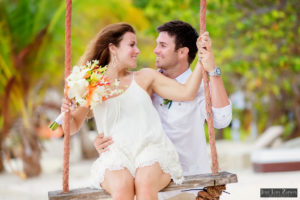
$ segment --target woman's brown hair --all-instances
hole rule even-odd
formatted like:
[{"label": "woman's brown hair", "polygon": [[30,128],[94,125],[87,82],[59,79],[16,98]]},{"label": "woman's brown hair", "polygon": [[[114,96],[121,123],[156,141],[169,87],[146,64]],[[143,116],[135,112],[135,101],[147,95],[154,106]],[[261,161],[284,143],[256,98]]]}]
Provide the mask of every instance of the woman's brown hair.
[{"label": "woman's brown hair", "polygon": [[95,38],[90,42],[84,54],[81,58],[79,62],[79,65],[85,65],[87,61],[98,60],[99,60],[99,65],[103,67],[103,66],[107,65],[110,61],[110,57],[109,46],[110,43],[118,47],[121,40],[122,40],[123,36],[126,32],[130,32],[135,33],[135,32],[134,28],[130,25],[126,23],[115,23],[117,24],[112,24],[107,26],[99,32]]}]

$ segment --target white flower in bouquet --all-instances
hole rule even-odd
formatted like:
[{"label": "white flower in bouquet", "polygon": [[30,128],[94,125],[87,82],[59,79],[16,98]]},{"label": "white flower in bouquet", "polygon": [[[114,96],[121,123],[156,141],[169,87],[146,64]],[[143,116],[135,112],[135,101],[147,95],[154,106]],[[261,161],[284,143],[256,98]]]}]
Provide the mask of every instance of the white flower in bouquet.
[{"label": "white flower in bouquet", "polygon": [[[75,100],[76,102],[82,99],[87,93],[87,91],[89,83],[87,80],[83,79],[73,81],[73,80],[68,81],[68,88],[69,86],[68,93],[68,97],[71,99],[75,98]],[[79,103],[80,102],[77,102],[81,105],[83,105]]]},{"label": "white flower in bouquet", "polygon": [[91,109],[93,109],[97,104],[102,103],[102,101],[105,99],[102,97],[105,97],[106,99],[107,95],[106,90],[104,86],[100,86],[96,88],[93,93],[91,100]]},{"label": "white flower in bouquet", "polygon": [[[120,83],[116,80],[112,85],[104,75],[107,69],[107,66],[102,67],[98,65],[100,61],[94,60],[91,62],[87,62],[86,66],[74,66],[70,75],[66,78],[67,86],[67,92],[68,98],[75,101],[77,105],[90,107],[92,109],[98,104],[103,102],[110,96],[120,94],[124,91],[118,88]],[[62,120],[64,116],[64,113],[61,113],[59,116],[49,127],[53,130],[57,129],[62,123]]]}]

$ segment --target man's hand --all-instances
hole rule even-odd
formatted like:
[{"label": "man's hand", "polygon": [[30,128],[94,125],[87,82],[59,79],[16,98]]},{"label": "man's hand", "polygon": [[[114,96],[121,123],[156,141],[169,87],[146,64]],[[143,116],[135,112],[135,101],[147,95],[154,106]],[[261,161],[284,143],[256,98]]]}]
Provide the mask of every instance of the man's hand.
[{"label": "man's hand", "polygon": [[103,133],[99,134],[95,139],[94,142],[94,146],[99,154],[99,156],[104,152],[109,150],[108,146],[112,144],[113,142],[111,137],[104,137],[104,134]]},{"label": "man's hand", "polygon": [[213,54],[211,50],[212,43],[208,32],[203,32],[205,33],[201,34],[197,40],[197,44],[199,61],[203,64],[204,68],[207,72],[213,72],[216,66]]}]

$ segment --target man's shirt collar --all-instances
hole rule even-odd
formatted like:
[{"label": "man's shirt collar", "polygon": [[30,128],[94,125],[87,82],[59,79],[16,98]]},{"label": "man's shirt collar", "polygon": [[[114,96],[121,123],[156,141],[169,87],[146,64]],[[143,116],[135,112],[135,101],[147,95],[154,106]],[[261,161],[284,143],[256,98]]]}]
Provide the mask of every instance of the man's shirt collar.
[{"label": "man's shirt collar", "polygon": [[189,67],[187,70],[175,78],[175,80],[181,83],[185,83],[188,78],[192,73],[191,67],[190,69]]}]

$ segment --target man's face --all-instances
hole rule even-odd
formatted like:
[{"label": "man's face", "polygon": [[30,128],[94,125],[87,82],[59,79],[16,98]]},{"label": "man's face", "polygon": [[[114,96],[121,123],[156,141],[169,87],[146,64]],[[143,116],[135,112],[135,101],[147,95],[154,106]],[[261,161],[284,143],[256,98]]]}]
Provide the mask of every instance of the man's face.
[{"label": "man's face", "polygon": [[175,66],[178,62],[178,54],[175,50],[175,36],[171,36],[166,32],[160,32],[158,37],[156,41],[157,44],[155,50],[154,48],[154,52],[156,55],[156,67],[164,69],[167,69]]}]

